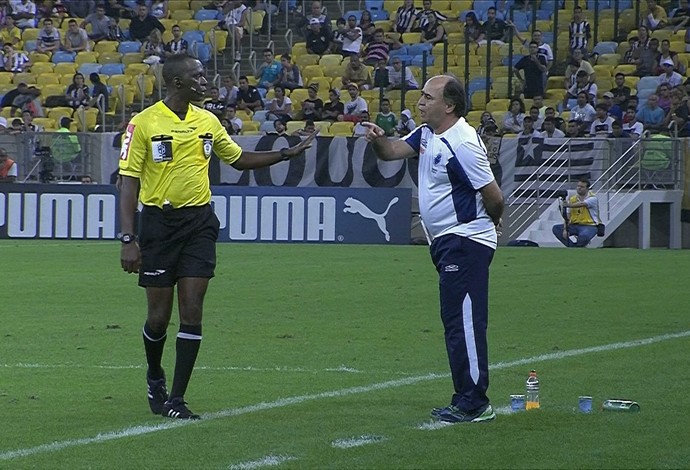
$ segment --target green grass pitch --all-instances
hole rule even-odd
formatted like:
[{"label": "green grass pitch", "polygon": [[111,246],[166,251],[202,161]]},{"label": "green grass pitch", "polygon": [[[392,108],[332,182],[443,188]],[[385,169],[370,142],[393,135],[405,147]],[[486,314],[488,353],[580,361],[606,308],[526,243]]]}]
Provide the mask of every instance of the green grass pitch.
[{"label": "green grass pitch", "polygon": [[[263,468],[273,463],[278,468],[398,469],[408,468],[687,468],[690,462],[688,437],[690,322],[688,318],[690,251],[588,250],[499,248],[492,264],[489,332],[491,372],[490,398],[501,413],[493,423],[432,427],[429,410],[448,403],[451,391],[438,306],[437,277],[425,247],[218,244],[218,270],[207,295],[202,347],[187,395],[190,408],[204,416],[202,421],[183,424],[151,415],[146,400],[141,332],[145,311],[144,291],[136,286],[136,278],[120,271],[118,243],[1,241],[0,256],[3,285],[0,291],[0,468],[186,469]],[[522,393],[529,369],[537,369],[542,385],[542,409],[535,412],[508,414],[509,394]],[[601,412],[601,401],[615,396],[639,401],[641,413]],[[163,359],[168,375],[172,376],[176,312]],[[595,412],[587,416],[576,412],[578,395],[593,395]],[[333,445],[349,438],[351,447]]]}]

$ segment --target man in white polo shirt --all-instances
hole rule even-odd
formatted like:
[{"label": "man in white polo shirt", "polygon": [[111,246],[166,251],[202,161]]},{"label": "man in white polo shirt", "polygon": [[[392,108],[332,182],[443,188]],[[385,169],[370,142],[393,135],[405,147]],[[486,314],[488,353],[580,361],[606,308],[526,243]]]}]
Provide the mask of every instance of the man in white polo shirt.
[{"label": "man in white polo shirt", "polygon": [[489,268],[497,243],[497,231],[504,205],[502,193],[492,174],[485,147],[474,128],[469,125],[464,118],[466,107],[465,90],[458,79],[447,74],[430,78],[424,86],[418,105],[423,124],[402,139],[388,140],[382,128],[372,123],[363,123],[369,130],[365,136],[382,161],[419,157],[418,184],[420,214],[431,245],[431,256],[440,278],[441,315],[454,390],[449,406],[432,409],[432,417],[445,422],[478,422],[494,420],[495,414],[486,394],[489,382],[487,337]]}]

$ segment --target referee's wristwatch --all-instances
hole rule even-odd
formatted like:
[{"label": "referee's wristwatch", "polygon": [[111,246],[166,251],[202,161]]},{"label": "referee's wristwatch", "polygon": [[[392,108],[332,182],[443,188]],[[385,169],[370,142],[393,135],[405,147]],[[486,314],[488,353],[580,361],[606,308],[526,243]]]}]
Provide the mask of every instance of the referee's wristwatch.
[{"label": "referee's wristwatch", "polygon": [[134,235],[127,233],[123,233],[125,234],[119,234],[119,236],[118,237],[122,244],[129,244],[135,241],[136,237]]}]

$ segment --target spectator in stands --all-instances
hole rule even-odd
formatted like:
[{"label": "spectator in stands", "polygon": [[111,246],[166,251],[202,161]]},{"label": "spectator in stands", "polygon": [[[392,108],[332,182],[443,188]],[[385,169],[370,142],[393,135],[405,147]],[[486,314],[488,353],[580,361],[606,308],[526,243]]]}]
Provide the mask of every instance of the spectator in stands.
[{"label": "spectator in stands", "polygon": [[600,103],[596,105],[596,119],[591,123],[589,134],[592,136],[606,136],[612,132],[612,125],[614,121],[612,117],[608,115],[608,108],[604,103]]},{"label": "spectator in stands", "polygon": [[517,136],[518,138],[522,138],[529,137],[527,138],[537,137],[541,137],[540,133],[534,128],[533,121],[530,116],[525,116],[523,119],[523,125],[520,131]]},{"label": "spectator in stands", "polygon": [[239,79],[239,87],[237,95],[236,108],[242,110],[249,110],[254,112],[263,108],[263,102],[260,94],[256,87],[249,85],[247,76],[241,76]]},{"label": "spectator in stands", "polygon": [[167,19],[169,15],[168,6],[168,0],[152,0],[150,10],[152,15],[158,19]]},{"label": "spectator in stands", "polygon": [[536,107],[539,111],[539,116],[542,122],[545,116],[545,111],[547,107],[544,103],[543,99],[543,95],[536,95],[532,98],[533,102],[533,107]]},{"label": "spectator in stands", "polygon": [[29,0],[24,0],[16,1],[11,2],[12,11],[13,15],[16,20],[16,24],[20,29],[33,28],[37,27],[37,11],[35,3]]},{"label": "spectator in stands", "polygon": [[566,133],[566,138],[577,138],[584,137],[584,133],[582,129],[581,123],[575,119],[570,119],[567,124]]},{"label": "spectator in stands", "polygon": [[538,54],[546,56],[547,66],[547,72],[551,69],[554,59],[553,52],[550,45],[543,42],[543,34],[541,30],[536,29],[532,32],[531,41],[524,38],[520,33],[514,23],[509,20],[506,20],[506,25],[513,28],[515,36],[522,44],[528,47],[531,42],[536,42],[538,45]]},{"label": "spectator in stands", "polygon": [[680,96],[680,102],[678,106],[673,109],[669,115],[669,121],[664,123],[668,129],[670,124],[674,125],[669,128],[677,133],[678,137],[686,137],[690,136],[690,100],[687,96],[680,93],[680,90],[674,90],[674,92],[679,92]]},{"label": "spectator in stands", "polygon": [[632,107],[637,111],[640,106],[639,105],[639,98],[635,95],[631,95],[628,101],[627,108]]},{"label": "spectator in stands", "polygon": [[89,101],[90,96],[88,87],[85,83],[85,77],[80,73],[74,74],[72,83],[68,87],[65,95],[69,106],[76,109],[82,106],[87,106]]},{"label": "spectator in stands", "polygon": [[581,6],[575,6],[573,10],[573,17],[569,26],[569,46],[571,53],[577,50],[581,50],[586,56],[589,48],[589,42],[591,39],[591,30],[589,22],[584,18]]},{"label": "spectator in stands", "polygon": [[483,40],[484,36],[482,28],[480,24],[477,19],[476,15],[472,10],[466,14],[465,19],[464,32],[466,40],[471,44],[475,45],[475,49],[479,46],[479,42]]},{"label": "spectator in stands", "polygon": [[107,0],[105,7],[105,14],[116,22],[121,18],[127,18],[131,19],[135,16],[134,11],[130,8],[122,4],[120,0]]},{"label": "spectator in stands", "polygon": [[0,148],[0,183],[13,183],[16,181],[18,174],[18,169],[17,165],[14,160],[10,158],[5,148]]},{"label": "spectator in stands", "polygon": [[529,112],[529,116],[532,120],[532,127],[536,130],[538,130],[542,128],[544,118],[540,117],[539,107],[533,105],[532,107],[531,105]]},{"label": "spectator in stands", "polygon": [[152,31],[157,30],[161,33],[165,32],[165,28],[158,19],[149,13],[148,7],[144,4],[140,4],[137,8],[137,16],[131,19],[129,27],[129,34],[132,40],[143,42],[148,39]]},{"label": "spectator in stands", "polygon": [[13,45],[9,42],[4,44],[3,48],[4,56],[4,70],[13,73],[19,73],[26,72],[30,68],[32,64],[28,56],[23,51],[15,51]]},{"label": "spectator in stands", "polygon": [[14,18],[11,15],[6,17],[6,23],[0,27],[0,40],[3,44],[10,43],[13,47],[17,47],[17,46],[21,41],[21,31],[15,24]]},{"label": "spectator in stands", "polygon": [[[394,56],[392,62],[392,66],[388,68],[388,77],[389,83],[388,90],[397,89],[401,89],[403,82],[403,70],[401,58]],[[405,77],[405,81],[404,79],[406,89],[411,90],[418,89],[419,86],[410,67],[405,67],[404,71]]]},{"label": "spectator in stands", "polygon": [[344,113],[342,118],[344,121],[359,122],[363,112],[368,112],[368,104],[359,94],[359,88],[356,82],[351,82],[346,86],[351,99],[344,104]]},{"label": "spectator in stands", "polygon": [[629,39],[630,48],[626,52],[624,56],[624,63],[635,63],[634,55],[636,50],[640,48],[647,48],[650,46],[651,38],[649,35],[649,31],[647,27],[641,25],[638,29],[638,36],[634,36]]},{"label": "spectator in stands", "polygon": [[187,41],[182,37],[182,33],[181,29],[179,25],[174,25],[171,30],[173,37],[165,46],[164,50],[164,54],[166,58],[170,57],[176,54],[187,54],[189,46]]},{"label": "spectator in stands", "polygon": [[282,68],[279,83],[284,89],[292,90],[303,87],[303,80],[298,66],[292,63],[291,55],[287,54],[283,54],[281,57],[281,64]]},{"label": "spectator in stands", "polygon": [[540,135],[544,138],[563,138],[565,135],[565,133],[556,127],[556,121],[554,117],[545,117],[543,124],[543,130]]},{"label": "spectator in stands", "polygon": [[286,136],[288,135],[286,131],[286,127],[285,123],[281,120],[280,119],[276,119],[273,123],[274,131],[266,133],[268,134],[266,135]]},{"label": "spectator in stands", "polygon": [[310,119],[316,121],[320,121],[323,109],[323,101],[318,96],[318,91],[319,87],[317,83],[312,83],[307,87],[308,96],[309,97],[302,102],[302,120]]},{"label": "spectator in stands", "polygon": [[343,39],[341,52],[344,57],[348,57],[352,55],[359,55],[362,46],[363,34],[361,29],[357,25],[357,21],[356,16],[350,15],[347,21],[347,25],[339,28],[338,32],[342,35]]},{"label": "spectator in stands", "polygon": [[235,84],[235,80],[233,75],[226,75],[222,80],[222,86],[219,90],[219,97],[226,105],[235,104],[237,100],[238,87]]},{"label": "spectator in stands", "polygon": [[379,60],[376,69],[374,70],[373,83],[373,89],[377,90],[382,88],[387,89],[390,85],[388,68],[385,60]]},{"label": "spectator in stands", "polygon": [[414,0],[404,0],[404,4],[399,7],[395,13],[395,17],[394,19],[395,23],[394,30],[400,34],[411,32],[417,14],[417,10],[414,5]]},{"label": "spectator in stands", "polygon": [[583,133],[589,131],[592,123],[596,117],[596,111],[592,105],[588,101],[588,94],[584,91],[580,91],[577,95],[575,105],[570,108],[570,118],[579,122]]},{"label": "spectator in stands", "polygon": [[[241,59],[241,39],[248,30],[249,24],[249,11],[246,5],[241,0],[230,0],[226,5],[223,10],[226,14],[223,20],[219,22],[219,26],[228,31],[230,35],[234,35],[235,39],[236,49],[234,58],[235,62],[239,62]],[[229,41],[233,40],[231,37]]]},{"label": "spectator in stands", "polygon": [[664,110],[665,114],[669,114],[668,113],[672,105],[672,99],[669,85],[664,83],[658,86],[656,92],[658,99],[657,105]]},{"label": "spectator in stands", "polygon": [[340,100],[340,91],[336,89],[329,89],[329,99],[330,101],[325,104],[322,113],[322,120],[327,121],[335,122],[341,120],[344,113],[344,104]]},{"label": "spectator in stands", "polygon": [[105,6],[99,3],[96,7],[95,13],[88,15],[80,25],[81,28],[86,29],[87,25],[91,25],[91,33],[88,35],[89,39],[96,41],[104,40],[109,38],[111,25],[115,22],[109,17],[105,15]]},{"label": "spectator in stands", "polygon": [[343,72],[342,81],[343,86],[346,87],[350,84],[353,83],[357,85],[357,92],[361,89],[369,89],[372,85],[372,78],[369,69],[363,65],[358,56],[350,56],[349,61]]},{"label": "spectator in stands", "polygon": [[377,29],[374,34],[374,38],[365,48],[363,54],[365,64],[375,66],[380,59],[388,62],[391,45],[385,40],[383,29]]},{"label": "spectator in stands", "polygon": [[656,0],[647,0],[647,11],[641,11],[640,23],[647,27],[651,31],[662,29],[667,25],[668,21],[665,9],[660,6]]},{"label": "spectator in stands", "polygon": [[23,131],[28,132],[42,132],[43,128],[32,122],[34,117],[32,111],[27,109],[22,112],[22,121]]},{"label": "spectator in stands", "polygon": [[207,110],[213,114],[220,120],[225,114],[226,110],[226,106],[223,100],[220,99],[219,95],[219,91],[218,87],[212,86],[209,92],[210,96],[209,99],[205,100],[203,104],[203,109]]},{"label": "spectator in stands", "polygon": [[489,39],[493,43],[501,45],[505,44],[507,32],[508,31],[506,22],[497,18],[496,9],[494,6],[488,8],[487,13],[487,18],[482,27],[484,38],[479,44],[485,44]]},{"label": "spectator in stands", "polygon": [[564,132],[566,128],[566,124],[563,118],[557,115],[556,110],[552,107],[547,107],[545,110],[545,120],[548,118],[553,118],[556,128]]},{"label": "spectator in stands", "polygon": [[298,24],[299,29],[303,36],[306,36],[307,31],[314,22],[312,20],[317,19],[321,25],[323,33],[330,39],[332,36],[331,21],[325,13],[320,1],[312,1],[311,6],[310,13],[305,16]]},{"label": "spectator in stands", "polygon": [[664,60],[670,59],[673,63],[673,68],[681,74],[685,73],[685,66],[679,62],[678,53],[670,50],[670,41],[666,39],[661,41],[661,45],[660,52],[657,58],[657,61],[660,65],[658,72],[659,74],[664,73],[663,64]]},{"label": "spectator in stands", "polygon": [[91,93],[91,99],[89,103],[89,107],[96,107],[100,96],[104,96],[101,100],[102,112],[107,112],[109,107],[109,96],[108,89],[106,85],[102,83],[100,77],[98,73],[93,72],[89,76],[90,80],[93,85],[93,89]]},{"label": "spectator in stands", "polygon": [[613,102],[617,105],[622,109],[625,109],[627,106],[627,102],[631,95],[631,88],[625,85],[625,75],[619,72],[615,74],[614,81],[615,85],[616,86],[609,91],[613,94]]},{"label": "spectator in stands", "polygon": [[374,33],[376,28],[375,24],[372,20],[371,13],[367,10],[363,10],[360,19],[358,26],[362,30],[363,38],[362,42],[365,44],[369,43],[373,38]]},{"label": "spectator in stands", "polygon": [[681,87],[677,87],[670,91],[669,93],[671,101],[670,106],[666,113],[663,125],[665,129],[669,129],[671,132],[674,130],[668,126],[677,126],[678,124],[676,120],[679,114],[682,116],[683,111],[688,110],[683,101],[685,94]]},{"label": "spectator in stands", "polygon": [[[673,32],[675,33],[681,29],[685,28],[690,20],[690,0],[687,1],[686,7],[681,7],[674,10],[673,17],[668,19],[668,25],[675,25],[673,28]],[[686,35],[687,38],[687,32]]]},{"label": "spectator in stands", "polygon": [[589,82],[595,82],[595,73],[592,66],[583,56],[582,50],[577,49],[572,52],[571,60],[565,71],[565,88],[568,89],[577,83],[577,74],[581,71],[585,71]]},{"label": "spectator in stands", "polygon": [[279,85],[274,86],[274,97],[268,104],[266,108],[269,111],[267,117],[269,120],[274,119],[278,119],[284,122],[290,121],[292,118],[292,102],[290,98],[285,95],[285,90]]},{"label": "spectator in stands", "polygon": [[85,30],[79,27],[75,19],[70,19],[68,22],[68,30],[65,34],[65,38],[63,47],[65,51],[77,53],[83,51],[89,51],[90,49],[88,34]]},{"label": "spectator in stands", "polygon": [[90,14],[93,10],[95,6],[95,0],[64,0],[60,1],[56,0],[56,4],[60,3],[64,3],[66,16],[78,17],[79,18],[84,18]]},{"label": "spectator in stands", "polygon": [[309,29],[305,33],[306,45],[307,51],[311,54],[322,55],[328,51],[331,43],[331,36],[326,28],[324,28],[320,21],[316,18],[312,18],[309,25]]},{"label": "spectator in stands", "polygon": [[480,118],[480,123],[478,129],[477,127],[477,132],[480,136],[484,135],[485,130],[487,126],[491,125],[497,127],[496,122],[492,115],[489,111],[484,111]]},{"label": "spectator in stands", "polygon": [[416,13],[415,18],[416,23],[411,30],[414,32],[422,32],[426,27],[429,20],[429,15],[433,15],[435,17],[436,23],[439,23],[447,20],[448,19],[445,15],[438,11],[432,8],[432,4],[431,0],[422,0],[422,9]]},{"label": "spectator in stands", "polygon": [[264,61],[262,63],[258,68],[256,74],[258,81],[258,87],[268,90],[272,88],[281,81],[282,66],[280,61],[276,60],[271,49],[266,47],[263,52]]},{"label": "spectator in stands", "polygon": [[444,26],[439,22],[434,14],[427,14],[428,21],[422,29],[420,35],[420,43],[435,45],[443,40],[446,36],[446,32]]},{"label": "spectator in stands", "polygon": [[401,117],[395,129],[398,136],[403,137],[407,135],[413,131],[417,126],[414,120],[413,120],[411,111],[408,109],[404,109],[401,114]]},{"label": "spectator in stands", "polygon": [[629,132],[623,130],[623,123],[619,120],[615,120],[612,124],[612,131],[606,136],[609,138],[619,139],[620,138],[632,138]]},{"label": "spectator in stands", "polygon": [[165,46],[163,42],[161,33],[156,29],[151,31],[148,39],[142,44],[141,51],[144,56],[143,62],[152,66],[156,66],[164,61],[165,55]]},{"label": "spectator in stands", "polygon": [[391,112],[391,104],[389,98],[383,98],[380,103],[380,107],[381,111],[376,115],[375,123],[384,130],[385,134],[388,136],[395,136],[395,129],[398,123],[397,118],[394,113]]},{"label": "spectator in stands", "polygon": [[516,134],[522,131],[523,127],[523,123],[525,116],[525,106],[523,101],[518,98],[513,98],[510,102],[508,110],[504,115],[502,122],[502,129],[504,133],[512,133]]},{"label": "spectator in stands", "polygon": [[603,96],[604,102],[608,108],[608,114],[615,119],[622,120],[623,116],[623,110],[620,105],[614,102],[614,95],[611,91],[606,91]]},{"label": "spectator in stands", "polygon": [[353,127],[353,137],[361,137],[367,134],[368,128],[364,125],[362,123],[370,122],[370,118],[369,113],[366,111],[361,114],[361,118],[359,122],[355,123]]},{"label": "spectator in stands", "polygon": [[568,224],[558,224],[553,226],[552,231],[555,237],[567,247],[586,247],[589,243],[597,234],[597,225],[600,219],[598,214],[599,208],[597,198],[590,190],[590,182],[586,179],[580,179],[577,184],[576,194],[568,198],[568,201],[562,201],[562,206],[567,212]]},{"label": "spectator in stands", "polygon": [[649,47],[637,47],[634,52],[633,57],[634,62],[637,67],[636,72],[637,76],[642,77],[650,75],[654,75],[658,66],[657,58],[659,54],[658,48],[659,46],[659,41],[655,38],[651,38],[649,41]]},{"label": "spectator in stands", "polygon": [[529,47],[529,55],[521,58],[514,67],[516,77],[523,85],[523,93],[525,98],[532,98],[535,96],[543,96],[544,92],[545,75],[548,71],[547,66],[547,61],[545,56],[538,53],[538,45],[535,41],[531,41]]},{"label": "spectator in stands", "polygon": [[229,123],[228,133],[232,135],[237,135],[241,134],[243,126],[242,120],[236,116],[236,105],[228,105],[225,116]]},{"label": "spectator in stands", "polygon": [[563,107],[567,105],[569,100],[578,99],[578,95],[583,92],[587,98],[587,102],[593,105],[596,105],[596,98],[598,90],[598,86],[594,83],[589,81],[589,78],[584,70],[579,70],[576,75],[576,83],[568,89],[568,93],[564,96]]},{"label": "spectator in stands", "polygon": [[336,54],[341,54],[343,46],[344,40],[344,36],[340,30],[346,28],[347,23],[344,18],[339,18],[336,22],[336,28],[333,32],[330,48],[330,52]]},{"label": "spectator in stands", "polygon": [[663,73],[658,76],[658,84],[666,84],[671,88],[682,85],[684,80],[683,76],[674,70],[674,63],[672,59],[668,58],[662,60],[661,65]]},{"label": "spectator in stands", "polygon": [[61,44],[59,31],[53,26],[53,20],[48,18],[43,20],[43,28],[40,30],[36,49],[38,52],[50,54],[55,51],[59,50]]},{"label": "spectator in stands", "polygon": [[295,130],[291,135],[301,137],[306,137],[311,135],[317,131],[315,124],[313,120],[306,120],[303,128]]},{"label": "spectator in stands", "polygon": [[653,133],[659,133],[663,128],[663,123],[665,116],[664,110],[658,106],[658,96],[655,94],[651,94],[647,99],[646,104],[636,113],[636,119],[642,123],[645,129]]},{"label": "spectator in stands", "polygon": [[[30,87],[24,82],[18,84],[16,89],[12,89],[3,95],[0,101],[0,108],[11,107],[11,115],[14,116],[18,109],[22,109],[37,101],[38,101],[40,105],[39,97],[41,93],[39,89],[33,86]],[[34,113],[37,117],[40,114]]]},{"label": "spectator in stands", "polygon": [[23,133],[24,131],[22,120],[18,118],[14,118],[16,119],[12,119],[10,127],[7,130],[10,135],[15,135]]}]

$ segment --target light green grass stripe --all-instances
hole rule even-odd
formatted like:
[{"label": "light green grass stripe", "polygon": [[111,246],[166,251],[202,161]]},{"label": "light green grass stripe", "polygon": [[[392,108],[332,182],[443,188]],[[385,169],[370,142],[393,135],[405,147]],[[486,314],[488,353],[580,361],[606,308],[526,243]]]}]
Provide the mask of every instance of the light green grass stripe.
[{"label": "light green grass stripe", "polygon": [[[257,404],[201,415],[206,420],[211,420],[274,409],[316,400],[341,397],[399,387],[449,377],[447,373],[442,374],[430,373],[422,375],[366,385],[306,395],[284,398],[269,402],[262,402]],[[149,434],[177,427],[191,425],[198,425],[204,421],[174,421],[170,420],[157,425],[145,425],[126,428],[121,430],[98,434],[93,437],[69,440],[59,441],[28,448],[0,452],[0,461],[4,461],[24,457],[63,450],[69,448],[111,441],[126,438]],[[642,346],[690,336],[690,330],[681,332],[666,334],[643,339],[591,347],[555,352],[507,362],[501,362],[490,365],[490,370],[501,370],[523,365],[552,360],[558,360],[592,353],[605,352]]]}]

